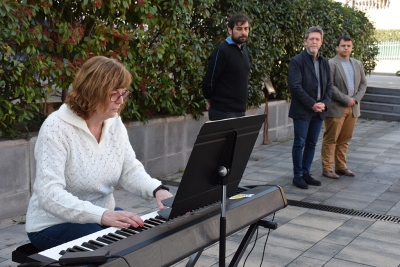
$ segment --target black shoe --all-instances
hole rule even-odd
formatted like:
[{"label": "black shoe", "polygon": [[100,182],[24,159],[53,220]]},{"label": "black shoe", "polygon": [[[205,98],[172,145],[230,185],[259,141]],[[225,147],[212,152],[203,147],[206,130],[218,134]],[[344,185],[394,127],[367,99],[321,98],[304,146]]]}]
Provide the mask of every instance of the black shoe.
[{"label": "black shoe", "polygon": [[303,177],[294,177],[293,180],[293,184],[297,187],[303,189],[308,189],[308,185],[307,184],[303,179]]},{"label": "black shoe", "polygon": [[315,179],[309,174],[303,174],[303,178],[305,182],[309,185],[320,186],[321,184],[321,182],[320,181]]}]

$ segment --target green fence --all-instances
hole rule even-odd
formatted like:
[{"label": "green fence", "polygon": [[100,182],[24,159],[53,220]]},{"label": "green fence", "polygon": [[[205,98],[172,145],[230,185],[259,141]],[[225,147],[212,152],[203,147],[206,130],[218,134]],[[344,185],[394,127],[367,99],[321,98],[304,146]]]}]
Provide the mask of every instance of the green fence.
[{"label": "green fence", "polygon": [[400,60],[400,41],[389,41],[385,42],[382,42],[378,43],[379,53],[377,57],[378,60]]}]

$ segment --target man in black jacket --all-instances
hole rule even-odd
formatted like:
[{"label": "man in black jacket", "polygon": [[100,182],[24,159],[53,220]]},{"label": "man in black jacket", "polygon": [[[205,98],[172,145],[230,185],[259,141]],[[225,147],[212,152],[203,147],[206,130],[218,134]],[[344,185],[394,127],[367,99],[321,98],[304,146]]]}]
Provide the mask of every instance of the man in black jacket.
[{"label": "man in black jacket", "polygon": [[245,115],[248,91],[248,77],[250,70],[250,62],[247,49],[243,46],[247,40],[249,32],[249,18],[243,14],[239,13],[230,17],[228,24],[228,30],[229,36],[226,40],[219,44],[208,59],[208,63],[206,73],[203,79],[202,86],[203,94],[206,100],[206,107],[209,112],[209,120],[219,120],[228,118],[241,117]]},{"label": "man in black jacket", "polygon": [[289,66],[288,77],[288,82],[292,95],[291,103],[289,113],[289,117],[293,119],[294,129],[294,141],[292,150],[293,170],[294,173],[293,184],[302,189],[307,189],[309,185],[320,186],[321,182],[313,178],[310,174],[310,170],[314,155],[316,146],[321,128],[331,97],[331,79],[329,63],[327,59],[319,55],[318,51],[322,44],[323,40],[323,30],[318,26],[313,26],[306,31],[304,39],[305,50],[291,59]]}]

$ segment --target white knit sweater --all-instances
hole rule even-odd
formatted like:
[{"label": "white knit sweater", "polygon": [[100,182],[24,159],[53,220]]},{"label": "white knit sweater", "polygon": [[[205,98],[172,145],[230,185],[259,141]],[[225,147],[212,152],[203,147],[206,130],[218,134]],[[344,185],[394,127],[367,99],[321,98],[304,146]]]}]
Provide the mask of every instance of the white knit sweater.
[{"label": "white knit sweater", "polygon": [[150,177],[146,172],[142,164],[138,161],[129,141],[127,131],[119,116],[106,120],[103,127],[100,143],[99,144],[88,128],[85,121],[74,113],[64,104],[59,110],[54,112],[49,116],[41,127],[35,148],[36,170],[36,177],[26,217],[26,232],[36,232],[58,224],[67,222],[78,223],[101,223],[101,218],[105,210],[115,210],[115,201],[113,196],[114,186],[118,183],[128,191],[139,194],[146,199],[153,199],[152,191],[162,183]]}]

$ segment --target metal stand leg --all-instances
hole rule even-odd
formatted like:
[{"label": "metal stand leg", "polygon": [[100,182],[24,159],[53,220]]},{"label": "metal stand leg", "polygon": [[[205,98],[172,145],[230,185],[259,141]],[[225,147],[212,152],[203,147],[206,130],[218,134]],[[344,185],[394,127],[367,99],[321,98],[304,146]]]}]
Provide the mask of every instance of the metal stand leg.
[{"label": "metal stand leg", "polygon": [[258,226],[261,226],[265,228],[274,230],[277,229],[278,225],[276,222],[270,221],[260,220],[254,223],[255,224],[250,225],[236,252],[229,265],[229,267],[234,267],[238,266],[239,263],[252,238]]},{"label": "metal stand leg", "polygon": [[191,267],[195,266],[195,265],[197,262],[203,251],[203,249],[202,249],[197,252],[191,255],[189,260],[186,265],[186,267]]},{"label": "metal stand leg", "polygon": [[258,226],[258,222],[254,223],[255,224],[250,225],[236,252],[229,265],[229,267],[237,267],[244,253],[254,234]]},{"label": "metal stand leg", "polygon": [[221,209],[220,226],[220,234],[219,253],[219,267],[225,267],[226,246],[226,184],[223,184],[222,189]]}]

